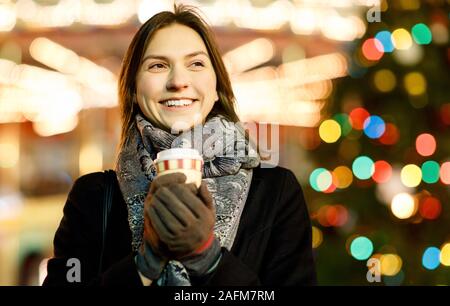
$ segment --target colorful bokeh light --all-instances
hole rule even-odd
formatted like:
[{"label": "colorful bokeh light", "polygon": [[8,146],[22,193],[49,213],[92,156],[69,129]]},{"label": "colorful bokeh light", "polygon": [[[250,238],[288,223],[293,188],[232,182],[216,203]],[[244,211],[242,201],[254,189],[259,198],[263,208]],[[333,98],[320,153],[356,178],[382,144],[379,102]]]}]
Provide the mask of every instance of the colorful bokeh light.
[{"label": "colorful bokeh light", "polygon": [[397,82],[396,79],[395,75],[391,70],[387,69],[382,69],[377,71],[374,75],[374,84],[377,90],[381,92],[386,93],[392,91],[395,87]]},{"label": "colorful bokeh light", "polygon": [[412,31],[412,36],[414,40],[417,44],[426,45],[431,43],[432,39],[432,35],[431,31],[428,27],[428,26],[422,23],[420,23],[413,26],[411,33]]},{"label": "colorful bokeh light", "polygon": [[433,197],[426,197],[421,201],[420,205],[419,212],[422,217],[429,220],[433,220],[439,217],[440,214],[442,209],[440,201],[437,198]]},{"label": "colorful bokeh light", "polygon": [[348,167],[344,166],[339,166],[334,169],[332,173],[333,179],[333,184],[338,188],[342,189],[346,188],[350,186],[353,180],[353,174],[351,170]]},{"label": "colorful bokeh light", "polygon": [[352,126],[350,122],[350,119],[348,115],[344,113],[337,113],[339,114],[335,114],[333,117],[334,120],[339,123],[341,130],[342,135],[344,136],[348,135],[351,131],[352,130]]},{"label": "colorful bokeh light", "polygon": [[435,270],[440,264],[440,251],[438,248],[434,247],[428,247],[424,252],[422,258],[422,264],[426,269],[431,270]]},{"label": "colorful bokeh light", "polygon": [[442,265],[446,266],[450,266],[450,243],[447,243],[443,245],[440,252],[440,261]]},{"label": "colorful bokeh light", "polygon": [[385,131],[384,133],[379,139],[380,142],[385,145],[393,145],[397,143],[400,137],[400,134],[398,128],[392,123],[388,123],[387,122]]},{"label": "colorful bokeh light", "polygon": [[392,42],[391,35],[392,34],[388,31],[380,31],[375,35],[375,39],[379,41],[382,44],[384,52],[389,53],[393,51],[394,50],[394,46]]},{"label": "colorful bokeh light", "polygon": [[445,162],[441,164],[440,171],[440,178],[441,182],[445,184],[450,185],[450,162]]},{"label": "colorful bokeh light", "polygon": [[419,135],[416,139],[416,144],[415,142],[417,152],[421,155],[424,156],[429,156],[433,155],[436,149],[436,141],[433,135],[426,133],[424,133]]},{"label": "colorful bokeh light", "polygon": [[374,163],[375,170],[373,176],[372,174],[372,178],[375,182],[379,183],[383,183],[388,182],[392,175],[392,168],[390,164],[386,161],[382,160],[379,160]]},{"label": "colorful bokeh light", "polygon": [[362,52],[364,56],[367,60],[374,61],[378,61],[383,56],[384,52],[384,48],[382,43],[377,39],[373,38],[369,38],[363,43],[362,48]]},{"label": "colorful bokeh light", "polygon": [[415,199],[409,194],[405,193],[402,193],[395,195],[393,199],[392,198],[391,209],[393,215],[399,219],[407,219],[414,215],[417,209],[417,207]]},{"label": "colorful bokeh light", "polygon": [[397,274],[401,270],[402,266],[402,260],[398,255],[394,254],[383,254],[385,255],[381,255],[380,259],[381,269],[381,274],[389,276],[393,276]]},{"label": "colorful bokeh light", "polygon": [[425,93],[425,92],[427,88],[427,83],[425,78],[422,73],[418,72],[411,72],[407,74],[406,74],[404,78],[404,85],[408,93],[412,96],[419,96]]},{"label": "colorful bokeh light", "polygon": [[380,117],[375,115],[372,115],[367,118],[364,122],[364,132],[369,138],[374,139],[380,138],[384,133],[385,131],[385,124],[384,120]]},{"label": "colorful bokeh light", "polygon": [[371,240],[366,237],[362,236],[359,236],[352,241],[350,247],[350,252],[353,257],[358,260],[365,260],[370,257],[373,251],[373,245],[371,241]]},{"label": "colorful bokeh light", "polygon": [[332,177],[331,173],[327,170],[323,168],[317,168],[311,173],[310,178],[310,184],[313,189],[319,192],[322,192],[326,190],[331,186],[332,182]]},{"label": "colorful bokeh light", "polygon": [[349,115],[351,122],[352,127],[357,130],[363,130],[365,120],[371,115],[368,111],[361,107],[359,107],[352,110]]},{"label": "colorful bokeh light", "polygon": [[321,245],[323,240],[323,236],[322,231],[318,228],[314,226],[312,226],[312,246],[313,248],[317,248]]},{"label": "colorful bokeh light", "polygon": [[421,167],[420,169],[417,165],[411,164],[407,164],[409,165],[404,166],[401,171],[401,180],[403,184],[407,187],[414,187],[418,186],[421,182],[422,178],[422,174]]},{"label": "colorful bokeh light", "polygon": [[421,168],[422,172],[422,180],[427,183],[432,184],[438,182],[439,178],[439,173],[440,169],[439,164],[435,161],[427,161],[422,164]]},{"label": "colorful bokeh light", "polygon": [[330,119],[329,119],[322,122],[319,128],[319,133],[320,137],[324,142],[329,143],[333,143],[337,141],[341,135],[341,128],[339,124],[339,123],[334,120]]},{"label": "colorful bokeh light", "polygon": [[395,48],[401,50],[405,50],[410,48],[412,44],[412,39],[410,33],[405,29],[401,28],[393,31],[391,37],[393,44]]},{"label": "colorful bokeh light", "polygon": [[352,165],[352,170],[355,176],[360,179],[363,180],[369,179],[373,174],[375,170],[374,164],[373,160],[366,156],[358,156],[354,161]]}]

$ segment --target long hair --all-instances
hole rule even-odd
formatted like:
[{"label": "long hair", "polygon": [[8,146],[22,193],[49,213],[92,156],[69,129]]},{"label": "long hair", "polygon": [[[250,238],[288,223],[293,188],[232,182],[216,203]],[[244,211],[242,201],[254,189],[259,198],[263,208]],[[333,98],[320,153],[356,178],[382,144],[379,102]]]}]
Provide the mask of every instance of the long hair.
[{"label": "long hair", "polygon": [[212,32],[207,24],[201,16],[196,12],[194,7],[183,5],[174,5],[174,12],[166,11],[158,13],[152,17],[142,25],[134,36],[128,48],[122,63],[119,79],[118,88],[118,96],[122,125],[119,151],[129,139],[130,131],[135,123],[135,116],[140,110],[136,102],[136,77],[145,51],[154,34],[160,29],[175,23],[184,25],[196,31],[201,37],[208,51],[217,79],[216,89],[219,97],[219,101],[215,103],[207,118],[220,114],[232,122],[238,122],[239,120],[235,110],[235,99],[230,80]]}]

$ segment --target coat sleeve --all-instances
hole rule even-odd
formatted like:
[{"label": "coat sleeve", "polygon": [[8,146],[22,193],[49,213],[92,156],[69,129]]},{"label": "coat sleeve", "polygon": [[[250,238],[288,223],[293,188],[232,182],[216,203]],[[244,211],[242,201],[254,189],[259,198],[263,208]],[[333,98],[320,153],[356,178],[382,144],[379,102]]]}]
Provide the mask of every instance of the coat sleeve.
[{"label": "coat sleeve", "polygon": [[316,276],[312,250],[311,224],[307,208],[301,188],[294,174],[287,170],[280,184],[280,194],[277,203],[273,203],[275,208],[274,213],[275,214],[269,235],[267,246],[262,256],[263,260],[259,271],[255,271],[250,268],[232,253],[223,248],[221,261],[216,270],[206,281],[206,285],[219,286],[227,285],[238,286],[259,286],[285,286],[316,285]]},{"label": "coat sleeve", "polygon": [[312,229],[308,211],[301,188],[295,176],[291,171],[287,170],[282,190],[280,201],[277,205],[277,211],[270,235],[267,249],[263,261],[261,277],[261,282],[266,285],[283,286],[316,285],[316,273],[312,250]]},{"label": "coat sleeve", "polygon": [[100,260],[101,240],[101,226],[98,221],[101,217],[100,205],[96,202],[101,201],[103,192],[100,184],[95,184],[92,174],[80,178],[75,182],[69,194],[63,210],[63,216],[54,238],[54,257],[47,262],[47,275],[44,281],[43,286],[88,286],[115,285],[142,286],[134,261],[134,254],[130,254],[110,267],[98,276],[98,269]]}]

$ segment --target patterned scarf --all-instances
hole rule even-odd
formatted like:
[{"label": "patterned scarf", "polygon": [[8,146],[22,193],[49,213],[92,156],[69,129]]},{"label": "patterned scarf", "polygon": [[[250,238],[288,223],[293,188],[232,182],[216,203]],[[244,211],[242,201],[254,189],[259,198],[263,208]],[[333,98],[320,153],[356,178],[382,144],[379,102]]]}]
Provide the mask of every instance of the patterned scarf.
[{"label": "patterned scarf", "polygon": [[[156,170],[153,161],[159,151],[171,148],[196,148],[204,158],[204,164],[202,176],[213,198],[216,209],[215,235],[222,246],[230,250],[233,244],[249,189],[252,175],[251,169],[259,165],[260,159],[252,143],[246,140],[242,125],[231,122],[220,115],[211,118],[203,125],[197,125],[193,129],[184,132],[177,136],[156,127],[138,114],[136,118],[136,123],[131,130],[129,140],[124,146],[119,154],[116,169],[119,185],[128,209],[128,219],[132,235],[132,251],[137,251],[142,244],[144,220],[143,215],[144,201],[151,183],[156,176]],[[167,265],[157,283],[161,285],[190,285],[189,277],[183,265],[179,261],[171,260]]]}]

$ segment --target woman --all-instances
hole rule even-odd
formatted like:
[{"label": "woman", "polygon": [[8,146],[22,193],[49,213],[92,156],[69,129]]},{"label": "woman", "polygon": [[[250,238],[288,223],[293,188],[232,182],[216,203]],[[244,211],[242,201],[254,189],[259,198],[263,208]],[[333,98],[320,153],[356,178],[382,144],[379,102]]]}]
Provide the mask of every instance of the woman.
[{"label": "woman", "polygon": [[[179,5],[174,12],[163,12],[155,15],[142,26],[134,37],[125,56],[119,80],[120,105],[123,122],[120,149],[116,169],[117,181],[113,184],[114,192],[105,243],[102,245],[102,197],[106,186],[104,173],[94,173],[80,177],[73,186],[64,209],[64,216],[54,238],[54,257],[48,262],[48,274],[44,285],[87,284],[136,286],[149,285],[315,285],[315,273],[311,245],[311,225],[301,189],[293,173],[280,167],[262,168],[259,157],[238,123],[230,81],[210,30],[194,10]],[[156,177],[153,161],[159,151],[173,147],[194,146],[190,132],[200,125],[202,129],[200,144],[204,159],[203,178],[200,188],[185,183],[186,177],[181,173]],[[66,277],[73,266],[66,264],[70,258],[78,258],[81,268],[80,279]],[[245,154],[235,154],[238,148],[244,148]],[[210,148],[221,147],[223,151],[217,152]],[[211,143],[211,131],[216,131]]]}]

